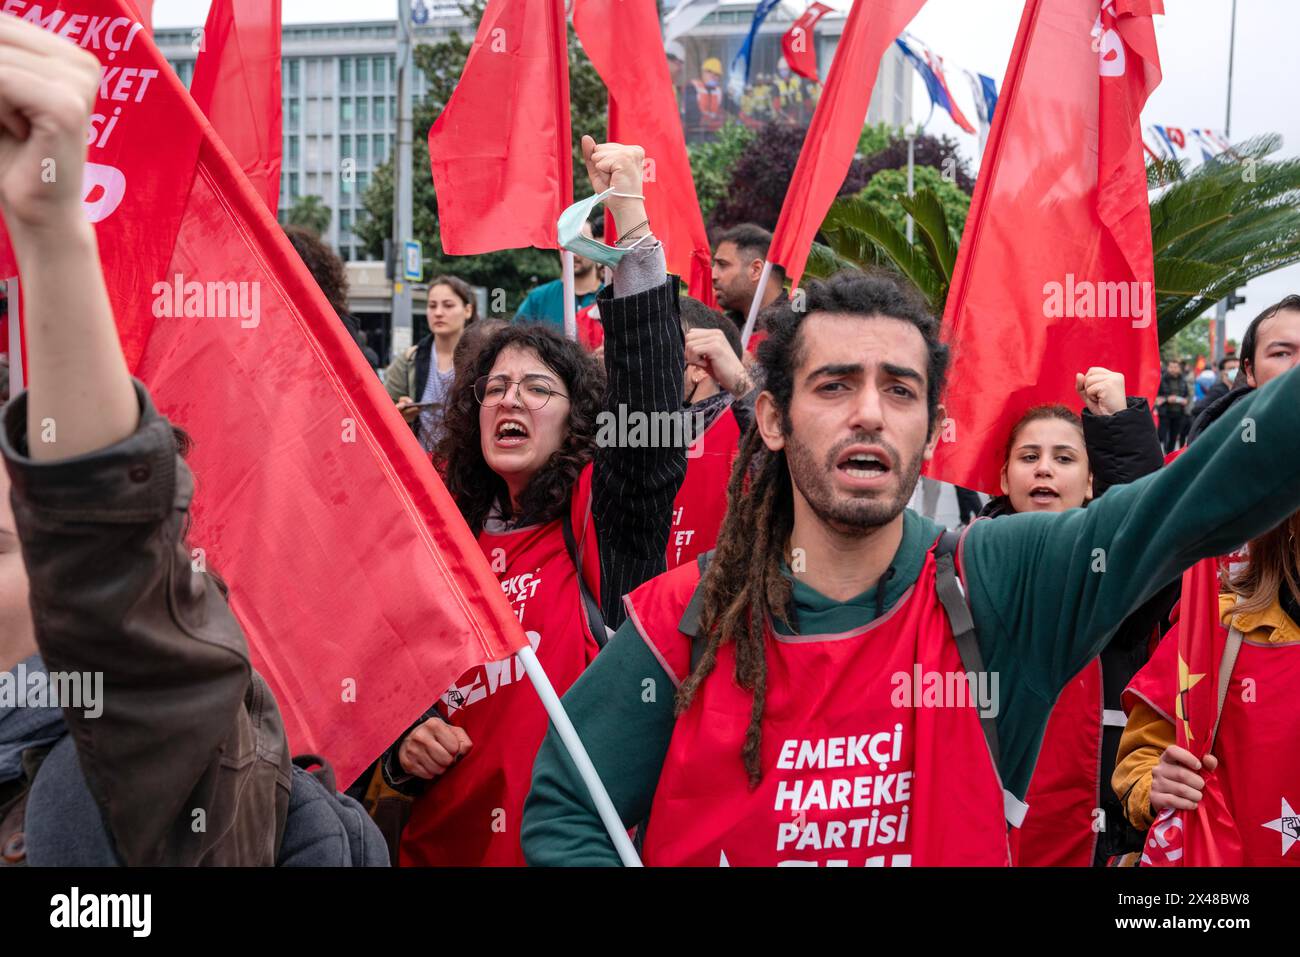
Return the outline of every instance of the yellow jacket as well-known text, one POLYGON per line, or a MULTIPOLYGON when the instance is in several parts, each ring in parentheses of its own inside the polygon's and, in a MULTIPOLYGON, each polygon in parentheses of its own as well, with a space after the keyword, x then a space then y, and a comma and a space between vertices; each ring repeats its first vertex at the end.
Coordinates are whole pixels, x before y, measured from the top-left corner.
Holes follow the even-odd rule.
MULTIPOLYGON (((1126 817, 1135 828, 1144 829, 1149 827, 1155 815, 1150 805, 1152 773, 1165 749, 1177 742, 1174 726, 1140 699, 1134 706, 1121 739, 1111 785, 1123 804, 1126 817)), ((1236 627, 1248 642, 1282 644, 1300 641, 1300 626, 1284 612, 1276 595, 1269 607, 1260 612, 1245 614, 1232 614, 1238 596, 1222 593, 1219 597, 1221 619, 1225 626, 1236 627)))

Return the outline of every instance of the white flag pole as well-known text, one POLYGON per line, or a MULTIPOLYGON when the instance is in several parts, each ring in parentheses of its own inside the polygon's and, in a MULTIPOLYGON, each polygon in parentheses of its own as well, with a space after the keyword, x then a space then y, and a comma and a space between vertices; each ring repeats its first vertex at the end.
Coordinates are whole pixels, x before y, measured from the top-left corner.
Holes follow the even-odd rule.
POLYGON ((753 333, 764 293, 772 271, 772 264, 770 260, 765 259, 755 293, 750 305, 745 325, 742 334, 742 351, 747 350, 749 341, 753 333))
POLYGON ((9 396, 16 396, 25 386, 25 378, 21 342, 21 304, 20 285, 17 277, 11 277, 6 283, 8 296, 9 364, 9 396))
POLYGON ((537 691, 552 723, 592 798, 601 819, 624 866, 633 867, 643 866, 600 778, 550 681, 531 646, 524 646, 516 654, 537 691))
POLYGON ((564 328, 566 337, 572 340, 577 338, 575 294, 574 263, 574 254, 567 250, 562 250, 562 257, 564 306, 564 328))

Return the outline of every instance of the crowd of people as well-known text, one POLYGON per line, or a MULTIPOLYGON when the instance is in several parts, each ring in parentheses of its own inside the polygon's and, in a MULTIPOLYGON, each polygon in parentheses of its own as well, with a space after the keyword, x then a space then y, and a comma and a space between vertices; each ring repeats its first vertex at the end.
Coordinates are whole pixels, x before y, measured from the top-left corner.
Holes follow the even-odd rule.
MULTIPOLYGON (((427 336, 389 361, 383 383, 480 545, 647 865, 1111 865, 1136 863, 1157 814, 1196 807, 1210 773, 1220 773, 1251 864, 1296 864, 1276 803, 1300 792, 1290 753, 1300 729, 1292 698, 1300 641, 1300 295, 1262 310, 1199 401, 1171 361, 1154 412, 1117 372, 1079 360, 1076 405, 1034 405, 1001 438, 1000 492, 951 531, 906 507, 940 438, 951 355, 932 309, 910 282, 884 269, 808 281, 793 299, 779 267, 759 290, 770 234, 747 224, 715 237, 714 309, 681 293, 641 200, 642 150, 585 136, 581 145, 592 190, 604 194, 620 240, 577 264, 575 293, 588 333, 565 337, 563 286, 534 289, 512 321, 478 316, 472 288, 453 275, 429 283, 427 336), (1217 744, 1196 752, 1177 746, 1176 601, 1183 572, 1202 559, 1232 554, 1219 585, 1220 621, 1236 638, 1217 744), (680 443, 602 439, 602 413, 688 421, 680 443), (756 295, 762 311, 747 350, 739 330, 756 295)), ((219 575, 192 564, 186 521, 195 493, 182 422, 168 422, 127 369, 74 174, 48 184, 22 172, 50 156, 73 174, 85 163, 85 127, 100 75, 98 61, 40 29, 5 18, 0 43, 18 66, 0 73, 0 208, 22 270, 30 388, 5 404, 0 446, 0 670, 103 673, 103 711, 0 708, 0 856, 6 864, 610 865, 621 860, 588 785, 515 660, 476 666, 433 701, 410 702, 411 724, 356 782, 333 782, 323 760, 294 760, 274 696, 256 671, 219 575), (56 420, 58 441, 37 440, 56 420)), ((349 322, 338 260, 309 233, 288 235, 342 322, 349 322)))

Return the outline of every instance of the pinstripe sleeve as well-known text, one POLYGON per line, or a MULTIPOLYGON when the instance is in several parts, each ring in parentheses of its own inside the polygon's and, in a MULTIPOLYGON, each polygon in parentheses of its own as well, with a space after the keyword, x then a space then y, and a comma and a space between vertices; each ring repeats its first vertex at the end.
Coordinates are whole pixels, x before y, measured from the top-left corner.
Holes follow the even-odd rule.
POLYGON ((599 307, 605 331, 605 360, 607 383, 605 410, 619 423, 644 419, 646 441, 631 447, 621 427, 614 443, 597 444, 593 477, 593 515, 601 559, 601 602, 609 627, 618 628, 625 616, 621 597, 663 571, 674 498, 686 472, 685 446, 654 441, 667 415, 681 415, 684 367, 684 342, 678 312, 678 279, 670 276, 659 285, 616 298, 609 289, 603 291, 599 307))

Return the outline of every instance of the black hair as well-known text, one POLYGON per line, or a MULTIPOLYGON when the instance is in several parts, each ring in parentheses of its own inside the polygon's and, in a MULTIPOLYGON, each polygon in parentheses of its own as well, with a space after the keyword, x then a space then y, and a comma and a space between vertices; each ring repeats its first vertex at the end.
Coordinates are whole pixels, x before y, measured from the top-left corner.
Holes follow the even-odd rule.
POLYGON ((679 301, 680 318, 685 330, 698 329, 720 329, 739 358, 743 358, 743 350, 740 330, 734 321, 718 310, 709 307, 699 300, 683 295, 679 301))
POLYGON ((803 302, 792 299, 775 302, 764 312, 769 336, 759 345, 757 355, 764 374, 765 389, 772 394, 783 418, 787 418, 794 385, 794 373, 803 359, 800 335, 804 320, 814 313, 844 313, 865 317, 887 317, 909 322, 921 333, 927 347, 927 408, 931 431, 934 427, 950 361, 949 347, 941 340, 939 321, 935 318, 922 294, 906 279, 887 269, 873 269, 868 271, 844 270, 825 280, 811 280, 804 288, 803 302))
POLYGON ((1300 294, 1291 294, 1264 310, 1252 320, 1243 337, 1239 354, 1243 369, 1246 363, 1250 364, 1250 371, 1253 376, 1255 369, 1255 352, 1257 347, 1258 331, 1262 323, 1284 310, 1300 311, 1300 294))
MULTIPOLYGON (((772 240, 772 234, 765 229, 753 223, 741 223, 730 227, 717 235, 714 244, 715 251, 722 243, 732 243, 746 260, 766 260, 768 255, 772 240)), ((785 278, 784 267, 774 263, 771 270, 783 283, 785 278)))
POLYGON ((598 415, 602 408, 605 391, 603 368, 579 343, 540 323, 509 324, 495 332, 457 373, 445 414, 445 435, 436 452, 443 464, 444 481, 472 532, 478 535, 494 503, 499 503, 503 518, 526 524, 549 522, 564 512, 579 475, 594 454, 598 415), (504 480, 488 466, 482 452, 478 403, 474 390, 476 379, 489 374, 499 354, 508 347, 530 350, 563 381, 570 408, 565 436, 559 448, 533 477, 521 496, 517 516, 504 480))

